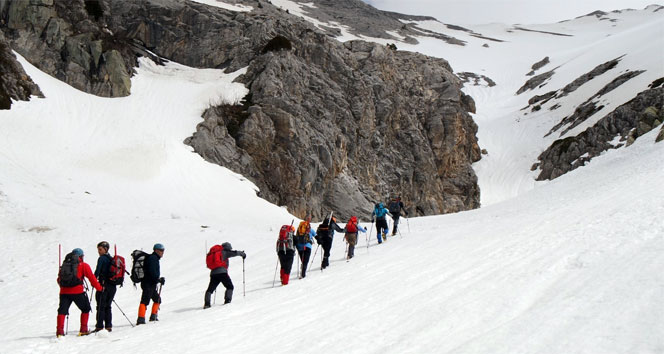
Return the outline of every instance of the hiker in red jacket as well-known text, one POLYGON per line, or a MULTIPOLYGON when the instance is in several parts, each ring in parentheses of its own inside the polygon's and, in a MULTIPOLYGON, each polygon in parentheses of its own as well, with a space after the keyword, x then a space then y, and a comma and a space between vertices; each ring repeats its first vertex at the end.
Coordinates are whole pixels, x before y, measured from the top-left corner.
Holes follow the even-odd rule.
POLYGON ((84 282, 84 277, 88 279, 93 287, 100 293, 103 289, 98 282, 89 265, 83 262, 84 252, 79 248, 75 248, 72 252, 68 254, 60 268, 57 280, 60 287, 59 303, 57 320, 56 335, 58 337, 65 335, 64 328, 65 322, 65 318, 68 314, 71 303, 74 302, 81 311, 79 336, 86 335, 90 333, 87 326, 89 314, 91 310, 90 302, 83 286, 84 282))

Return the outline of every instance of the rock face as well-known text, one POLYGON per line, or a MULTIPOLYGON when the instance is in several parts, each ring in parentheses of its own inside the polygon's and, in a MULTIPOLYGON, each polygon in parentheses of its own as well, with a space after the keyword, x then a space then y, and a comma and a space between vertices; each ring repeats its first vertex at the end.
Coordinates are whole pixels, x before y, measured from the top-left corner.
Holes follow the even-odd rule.
POLYGON ((153 55, 199 68, 222 68, 229 72, 248 66, 246 74, 238 78, 251 91, 241 104, 210 107, 203 115, 204 120, 186 142, 207 160, 227 167, 248 177, 261 188, 261 196, 279 205, 285 205, 298 217, 309 213, 318 218, 332 210, 343 219, 352 214, 367 217, 374 201, 383 201, 392 193, 400 194, 411 214, 424 215, 473 209, 479 206, 479 189, 471 164, 481 157, 475 134, 478 129, 467 112, 474 109, 474 101, 460 91, 460 83, 446 61, 365 42, 339 43, 311 25, 265 2, 246 3, 255 7, 250 13, 235 12, 196 3, 171 0, 125 1, 84 1, 60 2, 29 0, 0 5, 0 10, 7 23, 2 29, 11 40, 11 45, 44 70, 82 90, 103 96, 121 96, 129 93, 129 75, 138 55, 153 55))
POLYGON ((102 2, 77 0, 65 1, 43 0, 17 0, 15 1, 3 1, 0 5, 1 28, 11 47, 37 67, 57 78, 81 90, 102 96, 127 96, 130 92, 130 70, 135 64, 136 60, 130 50, 122 54, 118 49, 125 50, 131 46, 127 43, 117 44, 118 39, 106 27, 104 20, 109 8, 102 2))
POLYGON ((594 157, 609 149, 618 148, 632 143, 639 137, 656 128, 664 122, 664 88, 650 88, 638 94, 634 99, 619 107, 588 129, 576 136, 557 140, 539 156, 540 162, 533 165, 533 171, 540 167, 541 171, 536 180, 554 179, 572 170, 582 166, 594 157), (619 143, 612 143, 619 137, 619 143))
POLYGON ((39 88, 25 72, 23 68, 17 60, 11 49, 0 32, 0 109, 10 109, 13 100, 18 100, 29 101, 31 95, 42 97, 44 96, 39 88))
POLYGON ((367 216, 374 201, 381 201, 394 192, 409 202, 411 212, 422 215, 464 210, 478 207, 479 190, 470 163, 480 159, 480 151, 475 138, 476 126, 467 113, 472 99, 459 91, 460 84, 445 61, 411 53, 394 51, 379 45, 356 41, 340 44, 319 33, 305 29, 302 33, 291 34, 294 49, 270 52, 254 60, 241 80, 251 90, 241 111, 234 111, 231 106, 214 107, 206 112, 205 119, 188 143, 207 159, 249 176, 261 187, 263 197, 289 207, 297 215, 311 214, 318 218, 334 209, 343 219, 351 214, 367 216))

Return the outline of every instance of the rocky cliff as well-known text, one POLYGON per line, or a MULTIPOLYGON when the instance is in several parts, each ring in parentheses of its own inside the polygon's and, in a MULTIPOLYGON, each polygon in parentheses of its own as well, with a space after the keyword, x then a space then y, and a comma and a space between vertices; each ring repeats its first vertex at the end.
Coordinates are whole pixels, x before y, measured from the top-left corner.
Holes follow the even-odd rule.
POLYGON ((28 101, 32 95, 42 97, 44 96, 39 88, 25 72, 13 53, 10 47, 5 40, 1 32, 0 34, 0 109, 10 109, 12 104, 12 100, 19 101, 17 100, 28 101))
POLYGON ((144 55, 171 60, 194 67, 221 68, 229 72, 248 66, 246 74, 238 79, 251 91, 241 104, 210 107, 203 116, 204 120, 186 142, 207 160, 227 167, 248 177, 261 188, 261 196, 280 205, 285 205, 299 217, 311 212, 317 219, 333 209, 343 218, 351 214, 367 215, 373 201, 383 201, 391 193, 400 194, 409 206, 411 214, 425 215, 471 209, 479 206, 479 187, 470 163, 481 159, 475 134, 477 128, 468 113, 475 103, 460 91, 460 83, 446 61, 360 41, 340 43, 309 24, 263 1, 249 2, 255 8, 250 12, 236 12, 189 2, 170 0, 130 1, 81 1, 23 0, 0 3, 2 29, 12 47, 41 69, 80 89, 102 96, 122 96, 131 93, 130 79, 137 56, 144 55))

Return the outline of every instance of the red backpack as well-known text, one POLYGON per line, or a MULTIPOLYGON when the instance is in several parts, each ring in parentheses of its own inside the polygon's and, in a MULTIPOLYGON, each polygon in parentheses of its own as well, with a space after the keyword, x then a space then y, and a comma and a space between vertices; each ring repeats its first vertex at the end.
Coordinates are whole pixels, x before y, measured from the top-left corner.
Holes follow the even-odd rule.
POLYGON ((352 216, 346 226, 346 231, 349 233, 356 233, 358 230, 357 226, 358 222, 357 218, 356 216, 352 216))
POLYGON ((278 239, 277 244, 277 252, 282 251, 286 251, 289 249, 294 249, 293 240, 293 234, 294 228, 290 225, 283 225, 280 230, 278 239))
POLYGON ((115 255, 112 259, 110 267, 110 271, 108 280, 111 284, 123 286, 124 276, 126 272, 126 265, 124 257, 115 255))
POLYGON ((227 268, 227 262, 222 259, 222 255, 223 247, 220 245, 215 245, 211 247, 211 248, 206 257, 206 264, 208 268, 212 270, 221 267, 227 268))

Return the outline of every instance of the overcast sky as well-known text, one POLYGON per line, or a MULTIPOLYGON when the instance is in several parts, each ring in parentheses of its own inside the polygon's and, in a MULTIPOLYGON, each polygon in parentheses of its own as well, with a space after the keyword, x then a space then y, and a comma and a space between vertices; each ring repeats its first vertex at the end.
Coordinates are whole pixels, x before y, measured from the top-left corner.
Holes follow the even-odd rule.
POLYGON ((664 0, 509 0, 362 0, 379 9, 415 15, 427 15, 435 17, 442 22, 456 24, 482 24, 494 22, 501 22, 509 24, 520 23, 524 24, 535 23, 551 23, 573 18, 598 10, 608 11, 629 8, 642 9, 651 4, 664 4, 664 0))

